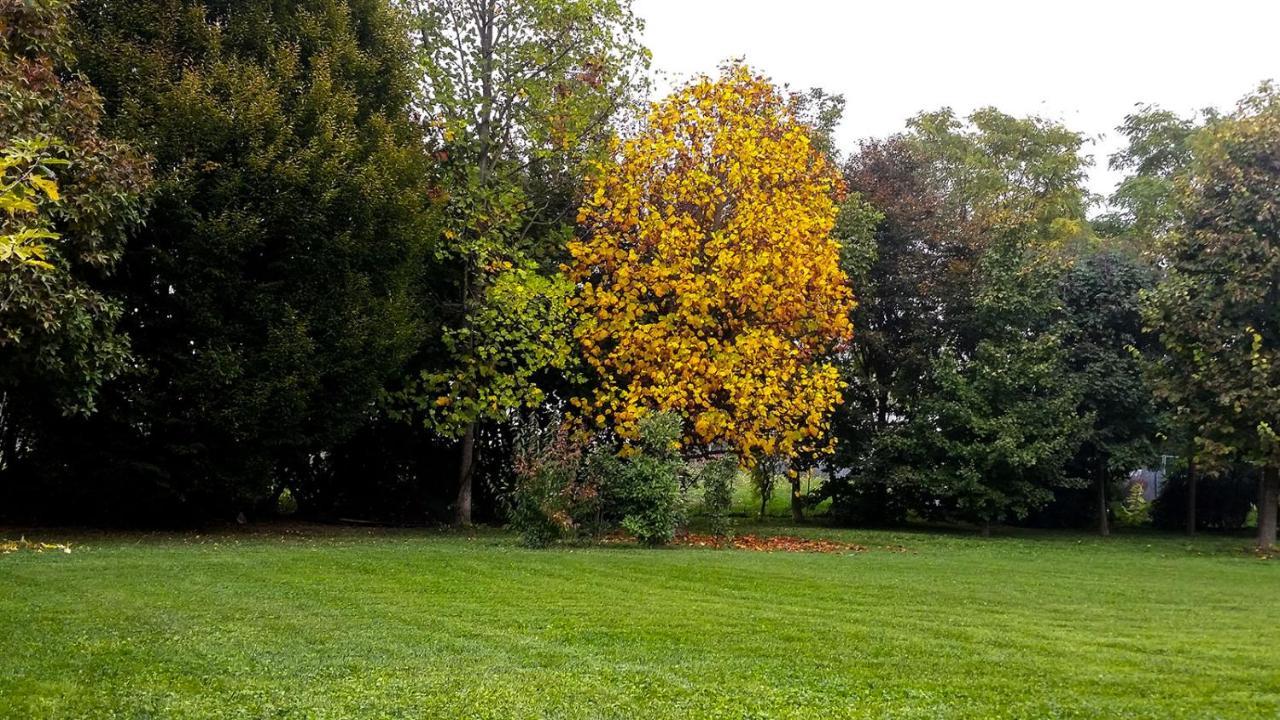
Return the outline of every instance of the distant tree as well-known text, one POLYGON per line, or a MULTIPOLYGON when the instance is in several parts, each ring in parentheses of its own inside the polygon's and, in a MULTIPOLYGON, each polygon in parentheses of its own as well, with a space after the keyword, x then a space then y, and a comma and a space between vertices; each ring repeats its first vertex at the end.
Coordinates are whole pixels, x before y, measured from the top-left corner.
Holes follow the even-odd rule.
POLYGON ((1099 228, 1106 233, 1123 237, 1143 251, 1152 252, 1156 250, 1157 240, 1172 231, 1177 225, 1178 217, 1175 188, 1177 179, 1186 172, 1191 162, 1192 140, 1198 127, 1196 119, 1184 118, 1155 106, 1145 105, 1126 117, 1118 132, 1126 138, 1128 144, 1109 159, 1110 170, 1127 172, 1109 199, 1112 210, 1098 221, 1099 228))
POLYGON ((958 221, 967 224, 966 235, 975 249, 982 250, 996 240, 1016 231, 1028 245, 1043 251, 1054 250, 1078 238, 1085 228, 1085 214, 1090 198, 1083 185, 1087 165, 1082 153, 1086 138, 1061 124, 1036 117, 1018 118, 987 107, 961 119, 949 110, 921 114, 910 121, 906 138, 929 159, 934 179, 944 191, 945 202, 958 221))
POLYGON ((831 163, 836 164, 840 162, 840 152, 834 136, 847 104, 844 95, 828 93, 824 89, 815 87, 801 92, 792 92, 790 97, 797 119, 810 128, 810 132, 815 150, 826 156, 831 163))
POLYGON ((1120 249, 1104 247, 1084 252, 1063 277, 1061 288, 1066 314, 1063 342, 1068 351, 1067 364, 1078 381, 1081 394, 1079 416, 1089 418, 1074 464, 1075 470, 1096 487, 1099 532, 1108 535, 1108 489, 1151 458, 1157 426, 1154 399, 1143 373, 1143 352, 1148 344, 1139 308, 1139 292, 1152 284, 1152 274, 1141 261, 1120 249))
POLYGON ((833 422, 833 432, 838 440, 834 464, 849 470, 850 475, 828 484, 828 490, 839 494, 837 511, 867 522, 898 518, 904 506, 891 500, 903 494, 890 486, 888 439, 910 419, 915 402, 926 388, 927 372, 945 344, 944 306, 955 290, 949 285, 970 255, 943 206, 944 196, 931 177, 928 157, 901 137, 863 145, 845 166, 845 179, 852 193, 841 208, 834 233, 841 243, 841 265, 857 291, 857 303, 851 317, 857 334, 840 361, 841 375, 847 386, 833 422))
POLYGON ((851 293, 839 263, 839 247, 831 237, 841 184, 833 167, 813 147, 808 127, 796 120, 791 104, 768 81, 740 65, 730 65, 718 79, 699 78, 652 107, 642 132, 615 147, 615 161, 604 164, 593 178, 580 216, 586 238, 571 245, 570 277, 580 288, 573 303, 583 316, 577 335, 588 366, 599 378, 595 392, 581 400, 581 413, 599 425, 613 427, 623 438, 635 438, 639 421, 649 412, 670 411, 684 420, 683 440, 688 446, 730 450, 747 464, 769 458, 789 461, 804 451, 826 447, 828 418, 840 399, 838 371, 824 358, 850 336, 851 293))
POLYGON ((422 106, 432 120, 444 158, 448 224, 437 256, 457 272, 440 305, 446 316, 445 351, 442 366, 425 369, 404 395, 421 406, 449 408, 422 416, 432 430, 461 440, 455 521, 471 524, 474 456, 480 421, 504 421, 518 408, 539 402, 544 393, 534 380, 562 363, 567 342, 556 333, 563 315, 563 280, 551 279, 571 232, 585 162, 599 154, 617 118, 643 89, 648 55, 638 41, 640 26, 627 0, 575 0, 549 3, 538 0, 403 0, 411 16, 423 72, 422 106), (524 331, 520 342, 487 343, 482 321, 518 314, 524 331), (519 307, 502 306, 509 299, 519 307), (531 303, 530 293, 542 293, 531 303))
POLYGON ((1167 275, 1146 300, 1147 323, 1158 332, 1176 381, 1167 385, 1168 400, 1177 407, 1209 407, 1195 435, 1199 453, 1211 470, 1225 466, 1234 458, 1260 468, 1257 543, 1265 548, 1275 544, 1280 462, 1280 347, 1280 275, 1280 94, 1269 85, 1243 100, 1233 114, 1214 123, 1196 137, 1194 161, 1180 188, 1180 229, 1169 237, 1161 253, 1169 265, 1167 275))
POLYGON ((151 176, 146 161, 134 148, 110 138, 100 130, 101 98, 74 66, 69 23, 71 4, 57 0, 1 0, 0 5, 0 373, 0 469, 12 470, 19 457, 54 439, 40 437, 34 424, 40 416, 89 413, 94 409, 101 385, 122 371, 127 363, 128 342, 118 328, 122 305, 103 291, 104 280, 115 271, 123 249, 126 229, 138 222, 151 176))
POLYGON ((421 343, 427 322, 419 299, 429 244, 439 231, 424 137, 409 105, 416 87, 406 29, 397 13, 381 0, 311 0, 283 3, 266 0, 104 0, 77 4, 76 56, 105 99, 104 126, 155 154, 156 195, 145 224, 131 234, 128 250, 111 289, 125 309, 121 324, 132 339, 137 364, 103 392, 102 411, 88 425, 61 428, 62 443, 45 457, 50 473, 63 477, 87 498, 88 511, 120 519, 140 512, 233 513, 269 501, 277 487, 311 475, 333 445, 346 440, 373 416, 379 395, 421 343))
MULTIPOLYGON (((1127 146, 1110 158, 1110 169, 1126 171, 1126 175, 1110 198, 1111 211, 1094 222, 1098 231, 1130 246, 1147 260, 1156 274, 1161 274, 1167 263, 1162 253, 1173 244, 1170 237, 1179 230, 1180 214, 1177 187, 1186 177, 1192 163, 1194 138, 1202 123, 1212 122, 1216 115, 1213 111, 1204 110, 1202 119, 1186 118, 1148 104, 1127 117, 1118 130, 1127 138, 1127 146)), ((1162 432, 1187 459, 1186 492, 1186 531, 1193 535, 1196 529, 1197 491, 1200 479, 1197 457, 1199 450, 1194 439, 1205 421, 1204 412, 1210 402, 1206 397, 1194 400, 1183 394, 1192 388, 1182 382, 1172 364, 1159 353, 1153 353, 1148 362, 1148 382, 1160 402, 1162 432)))
POLYGON ((916 116, 906 133, 887 142, 865 146, 849 165, 850 186, 882 216, 870 234, 873 249, 861 250, 859 243, 846 243, 844 258, 856 278, 855 267, 865 267, 867 292, 857 312, 866 331, 856 336, 845 370, 854 404, 842 417, 854 419, 841 427, 841 459, 854 463, 851 474, 827 484, 842 506, 882 504, 889 519, 909 508, 923 515, 968 520, 984 526, 1027 515, 1051 499, 1055 489, 1079 484, 1065 467, 1080 439, 1079 390, 1068 369, 1061 325, 1063 305, 1056 289, 1070 250, 1086 236, 1083 137, 1054 123, 1035 118, 1015 118, 987 108, 963 120, 947 110, 916 116))

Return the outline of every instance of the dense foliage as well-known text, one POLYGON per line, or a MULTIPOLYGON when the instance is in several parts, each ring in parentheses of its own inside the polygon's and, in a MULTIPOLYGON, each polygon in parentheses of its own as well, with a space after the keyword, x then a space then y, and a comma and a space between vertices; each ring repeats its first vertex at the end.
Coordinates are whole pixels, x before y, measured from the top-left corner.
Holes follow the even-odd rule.
POLYGON ((1211 124, 1195 138, 1193 161, 1181 184, 1181 230, 1167 238, 1163 248, 1168 265, 1167 275, 1147 300, 1148 321, 1161 337, 1171 381, 1165 382, 1165 396, 1176 407, 1187 407, 1200 418, 1195 431, 1196 452, 1206 469, 1214 470, 1234 461, 1248 463, 1260 468, 1258 544, 1275 545, 1277 507, 1280 497, 1280 363, 1280 95, 1269 86, 1243 100, 1236 112, 1211 124))
POLYGON ((847 205, 841 229, 847 271, 867 284, 861 312, 866 340, 855 344, 843 369, 852 386, 839 428, 839 457, 849 468, 826 485, 840 512, 862 520, 898 520, 909 511, 928 517, 990 523, 1023 518, 1052 499, 1056 490, 1077 484, 1066 465, 1080 438, 1079 390, 1068 369, 1060 324, 1061 304, 1055 280, 1069 262, 1065 248, 1085 231, 1081 137, 1058 125, 1037 119, 1019 119, 984 109, 963 121, 947 111, 917 116, 906 133, 885 142, 866 144, 845 169, 851 187, 874 211, 847 205))
POLYGON ((604 163, 589 181, 591 193, 578 216, 587 238, 571 244, 570 278, 580 287, 572 305, 583 318, 576 333, 588 366, 598 376, 596 387, 580 408, 588 418, 631 439, 648 411, 674 412, 684 421, 682 436, 692 446, 728 449, 748 464, 764 457, 792 458, 825 445, 827 419, 840 399, 837 370, 824 357, 850 335, 851 292, 838 264, 838 247, 829 235, 836 219, 839 179, 822 154, 813 149, 807 126, 798 122, 788 101, 769 83, 743 66, 727 66, 719 79, 699 78, 652 108, 640 133, 615 147, 616 160, 604 163))
POLYGON ((826 501, 843 521, 1082 524, 1145 523, 1149 509, 1123 481, 1158 454, 1182 476, 1154 506, 1156 523, 1169 526, 1180 504, 1186 530, 1239 525, 1241 477, 1258 477, 1259 545, 1273 544, 1280 491, 1280 209, 1280 98, 1266 85, 1226 115, 1209 109, 1189 117, 1142 105, 1117 128, 1128 144, 1109 161, 1124 177, 1104 206, 1085 190, 1088 139, 1055 121, 984 108, 963 117, 947 109, 915 115, 901 132, 842 153, 835 134, 847 101, 818 89, 791 93, 737 60, 646 105, 649 56, 629 0, 84 0, 0 0, 0 513, 24 519, 177 522, 294 510, 303 517, 396 520, 510 521, 535 546, 620 529, 651 545, 673 538, 695 485, 712 531, 728 532, 735 489, 754 483, 763 514, 785 476, 796 521, 826 501), (819 477, 817 493, 802 492, 802 477, 819 477))
MULTIPOLYGON (((586 444, 564 424, 554 431, 532 429, 523 437, 516 461, 517 477, 511 495, 510 521, 526 545, 540 548, 557 540, 589 537, 611 531, 621 531, 650 547, 670 542, 685 517, 685 499, 682 481, 691 471, 678 452, 682 419, 671 413, 651 413, 639 422, 637 442, 622 452, 607 441, 586 444)), ((724 492, 723 478, 710 477, 712 492, 724 492)), ((724 462, 713 464, 725 468, 724 462)))
POLYGON ((61 453, 63 438, 43 434, 40 426, 65 414, 84 415, 96 409, 102 385, 127 368, 130 342, 118 325, 125 304, 104 289, 124 253, 126 229, 139 223, 150 178, 147 162, 135 148, 115 140, 102 131, 102 98, 73 62, 70 8, 63 2, 6 0, 0 3, 0 249, 0 468, 12 476, 36 453, 61 453))
POLYGON ((1150 337, 1143 331, 1138 294, 1152 284, 1150 270, 1129 252, 1107 247, 1085 251, 1061 279, 1061 290, 1066 316, 1063 341, 1071 351, 1066 363, 1077 382, 1080 395, 1078 413, 1087 419, 1082 429, 1081 442, 1070 467, 1080 477, 1089 480, 1097 492, 1095 508, 1101 534, 1108 534, 1108 510, 1113 487, 1130 472, 1152 460, 1158 420, 1151 390, 1143 371, 1142 357, 1150 348, 1150 337))
POLYGON ((157 186, 146 222, 133 232, 109 292, 126 310, 120 324, 131 340, 134 359, 128 373, 103 390, 98 413, 87 421, 52 425, 60 440, 35 461, 37 472, 61 492, 60 502, 82 502, 96 514, 209 513, 251 509, 288 478, 306 478, 324 450, 346 439, 372 415, 377 396, 417 348, 426 330, 420 278, 434 225, 428 159, 409 106, 415 84, 404 26, 382 2, 217 2, 114 0, 80 4, 74 39, 81 67, 105 97, 104 126, 153 153, 157 186))

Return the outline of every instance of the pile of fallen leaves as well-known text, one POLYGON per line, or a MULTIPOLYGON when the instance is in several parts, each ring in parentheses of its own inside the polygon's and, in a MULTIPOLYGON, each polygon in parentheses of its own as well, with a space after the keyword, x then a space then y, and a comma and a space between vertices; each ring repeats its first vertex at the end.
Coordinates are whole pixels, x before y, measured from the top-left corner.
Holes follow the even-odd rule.
POLYGON ((705 534, 689 533, 676 538, 674 544, 683 546, 725 548, 763 552, 796 552, 843 553, 866 552, 869 548, 863 545, 824 539, 814 539, 783 535, 772 535, 760 536, 752 534, 744 534, 727 537, 705 534))
POLYGON ((70 545, 65 544, 49 543, 29 541, 24 536, 17 540, 0 540, 0 555, 7 555, 22 550, 30 550, 38 553, 42 553, 46 551, 60 551, 69 555, 72 551, 70 545))
MULTIPOLYGON (((728 536, 694 533, 687 533, 676 536, 670 546, 744 550, 762 552, 829 553, 859 553, 879 549, 895 552, 911 552, 907 547, 896 545, 891 545, 871 547, 859 544, 826 539, 815 539, 784 535, 764 535, 744 534, 728 536)), ((635 540, 625 532, 617 531, 600 538, 601 544, 628 544, 635 540)))

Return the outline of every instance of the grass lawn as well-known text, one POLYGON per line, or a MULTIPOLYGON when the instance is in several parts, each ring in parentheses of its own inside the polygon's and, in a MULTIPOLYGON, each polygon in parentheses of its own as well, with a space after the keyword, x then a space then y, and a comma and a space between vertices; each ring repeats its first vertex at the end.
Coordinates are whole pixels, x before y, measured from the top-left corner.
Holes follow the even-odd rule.
POLYGON ((901 544, 912 552, 877 549, 851 554, 797 554, 705 549, 522 549, 506 534, 277 530, 204 536, 34 534, 40 540, 72 540, 73 553, 21 551, 0 557, 0 717, 16 718, 1280 718, 1280 561, 1251 558, 1240 539, 1123 536, 1104 541, 1081 535, 1033 534, 987 539, 957 535, 807 529, 802 532, 877 546, 901 544))

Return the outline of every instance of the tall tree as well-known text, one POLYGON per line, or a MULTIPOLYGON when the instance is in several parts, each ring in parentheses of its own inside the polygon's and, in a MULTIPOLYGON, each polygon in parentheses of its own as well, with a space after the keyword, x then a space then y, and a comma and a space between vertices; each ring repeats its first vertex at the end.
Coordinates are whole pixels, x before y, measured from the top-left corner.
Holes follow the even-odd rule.
POLYGON ((1086 251, 1067 272, 1060 285, 1066 312, 1064 343, 1069 350, 1068 365, 1078 380, 1081 394, 1079 414, 1091 420, 1084 429, 1082 444, 1076 454, 1074 468, 1081 476, 1090 479, 1096 489, 1099 532, 1108 536, 1108 490, 1121 478, 1151 458, 1157 421, 1153 396, 1144 376, 1142 352, 1148 344, 1139 309, 1139 292, 1153 283, 1151 273, 1141 261, 1120 249, 1103 247, 1086 251))
MULTIPOLYGON (((1194 138, 1201 125, 1212 122, 1217 114, 1206 109, 1200 118, 1186 118, 1148 104, 1126 117, 1118 130, 1127 140, 1126 146, 1110 158, 1110 168, 1127 172, 1110 199, 1111 211, 1095 221, 1094 225, 1101 234, 1115 237, 1142 255, 1156 274, 1162 273, 1168 263, 1162 254, 1171 245, 1170 236, 1179 231, 1180 209, 1177 189, 1180 181, 1184 181, 1192 162, 1194 138)), ((1183 383, 1173 365, 1158 353, 1153 353, 1148 364, 1149 385, 1159 400, 1165 434, 1187 457, 1186 530, 1190 535, 1196 531, 1196 500, 1200 477, 1197 459, 1199 448, 1194 439, 1205 420, 1206 398, 1192 398, 1184 393, 1191 388, 1183 383)))
MULTIPOLYGON (((1175 191, 1177 179, 1184 174, 1191 162, 1192 139, 1198 126, 1196 118, 1186 118, 1155 106, 1145 105, 1126 117, 1117 130, 1126 140, 1126 145, 1109 159, 1109 169, 1127 173, 1108 200, 1112 210, 1100 218, 1097 224, 1103 232, 1123 237, 1145 252, 1157 252, 1159 239, 1175 229, 1178 221, 1178 211, 1175 191)), ((1212 112, 1205 111, 1206 119, 1212 118, 1212 112)))
POLYGON ((101 385, 125 368, 128 342, 117 327, 122 305, 103 292, 103 282, 115 269, 123 250, 125 229, 139 220, 150 175, 146 160, 132 147, 111 139, 100 130, 101 101, 99 95, 73 65, 69 24, 71 5, 61 0, 0 1, 0 341, 0 470, 13 470, 19 457, 49 439, 38 437, 33 423, 39 416, 88 413, 94 408, 101 385))
POLYGON ((569 236, 583 164, 599 153, 616 120, 643 88, 648 55, 638 42, 640 23, 631 12, 629 0, 511 0, 406 0, 412 12, 423 74, 421 104, 436 121, 435 130, 447 161, 448 225, 439 257, 456 269, 456 282, 441 304, 448 313, 446 368, 425 370, 405 397, 419 399, 419 407, 449 407, 450 412, 424 414, 429 428, 461 439, 455 520, 462 525, 471 523, 474 454, 480 421, 504 421, 515 408, 538 402, 543 393, 532 381, 560 357, 554 330, 563 311, 560 280, 526 282, 520 294, 493 291, 532 279, 541 262, 543 275, 552 275, 569 236), (524 317, 529 343, 483 344, 478 319, 509 314, 501 303, 540 289, 547 291, 536 303, 510 313, 524 317), (476 363, 497 368, 522 368, 522 373, 474 373, 476 363))
POLYGON ((1054 290, 1065 263, 1065 251, 1086 234, 1083 137, 1055 123, 982 109, 964 120, 947 110, 916 116, 905 133, 886 142, 867 145, 849 163, 850 186, 883 215, 870 234, 872 249, 861 252, 846 244, 845 262, 854 265, 871 257, 861 313, 866 332, 857 336, 846 366, 855 402, 878 420, 869 427, 850 424, 841 436, 844 461, 856 463, 848 475, 829 484, 843 506, 876 503, 901 511, 905 508, 987 524, 1024 515, 1050 499, 1054 488, 1075 483, 1061 468, 1075 447, 1078 425, 1074 418, 1078 392, 1067 373, 1060 329, 1061 302, 1054 290))
POLYGON ((631 439, 645 413, 670 411, 683 418, 685 443, 733 451, 746 465, 765 458, 792 460, 807 451, 826 447, 827 419, 840 398, 838 372, 825 358, 850 336, 851 293, 839 264, 839 247, 830 235, 837 214, 838 174, 811 142, 809 128, 796 119, 792 104, 766 80, 740 65, 728 65, 717 80, 702 76, 652 107, 642 132, 615 147, 616 161, 602 166, 580 215, 587 238, 572 245, 571 279, 580 287, 574 303, 584 317, 577 334, 588 365, 600 381, 594 393, 582 402, 583 414, 631 439))
MULTIPOLYGON (((151 150, 156 160, 157 196, 144 226, 133 233, 114 289, 127 309, 122 324, 132 338, 138 364, 110 389, 103 410, 89 428, 69 428, 62 454, 77 462, 65 475, 98 478, 90 491, 101 512, 145 512, 132 501, 188 513, 221 513, 247 509, 323 461, 324 451, 367 421, 382 390, 421 343, 425 321, 418 287, 438 214, 431 204, 430 162, 410 105, 416 85, 406 27, 385 0, 307 0, 282 4, 272 0, 106 0, 78 4, 77 52, 85 71, 104 94, 107 127, 151 150)), ((57 469, 68 464, 64 457, 48 458, 57 469)))
POLYGON ((1243 100, 1233 114, 1211 124, 1195 138, 1193 163, 1180 187, 1180 231, 1170 236, 1162 253, 1169 264, 1167 275, 1147 299, 1147 320, 1159 335, 1178 380, 1176 401, 1209 406, 1195 437, 1202 457, 1211 468, 1239 458, 1260 468, 1257 541, 1260 547, 1275 545, 1280 463, 1280 310, 1280 93, 1268 85, 1243 100))
POLYGON ((884 520, 899 514, 886 481, 887 439, 911 417, 911 409, 925 387, 923 380, 944 344, 944 304, 970 255, 944 205, 944 196, 931 177, 928 157, 902 136, 864 144, 845 165, 845 178, 852 194, 843 206, 834 231, 842 246, 841 264, 856 289, 858 301, 851 316, 857 332, 840 365, 847 388, 833 425, 838 441, 835 464, 848 469, 849 475, 827 488, 839 492, 839 511, 858 514, 861 520, 884 520))

